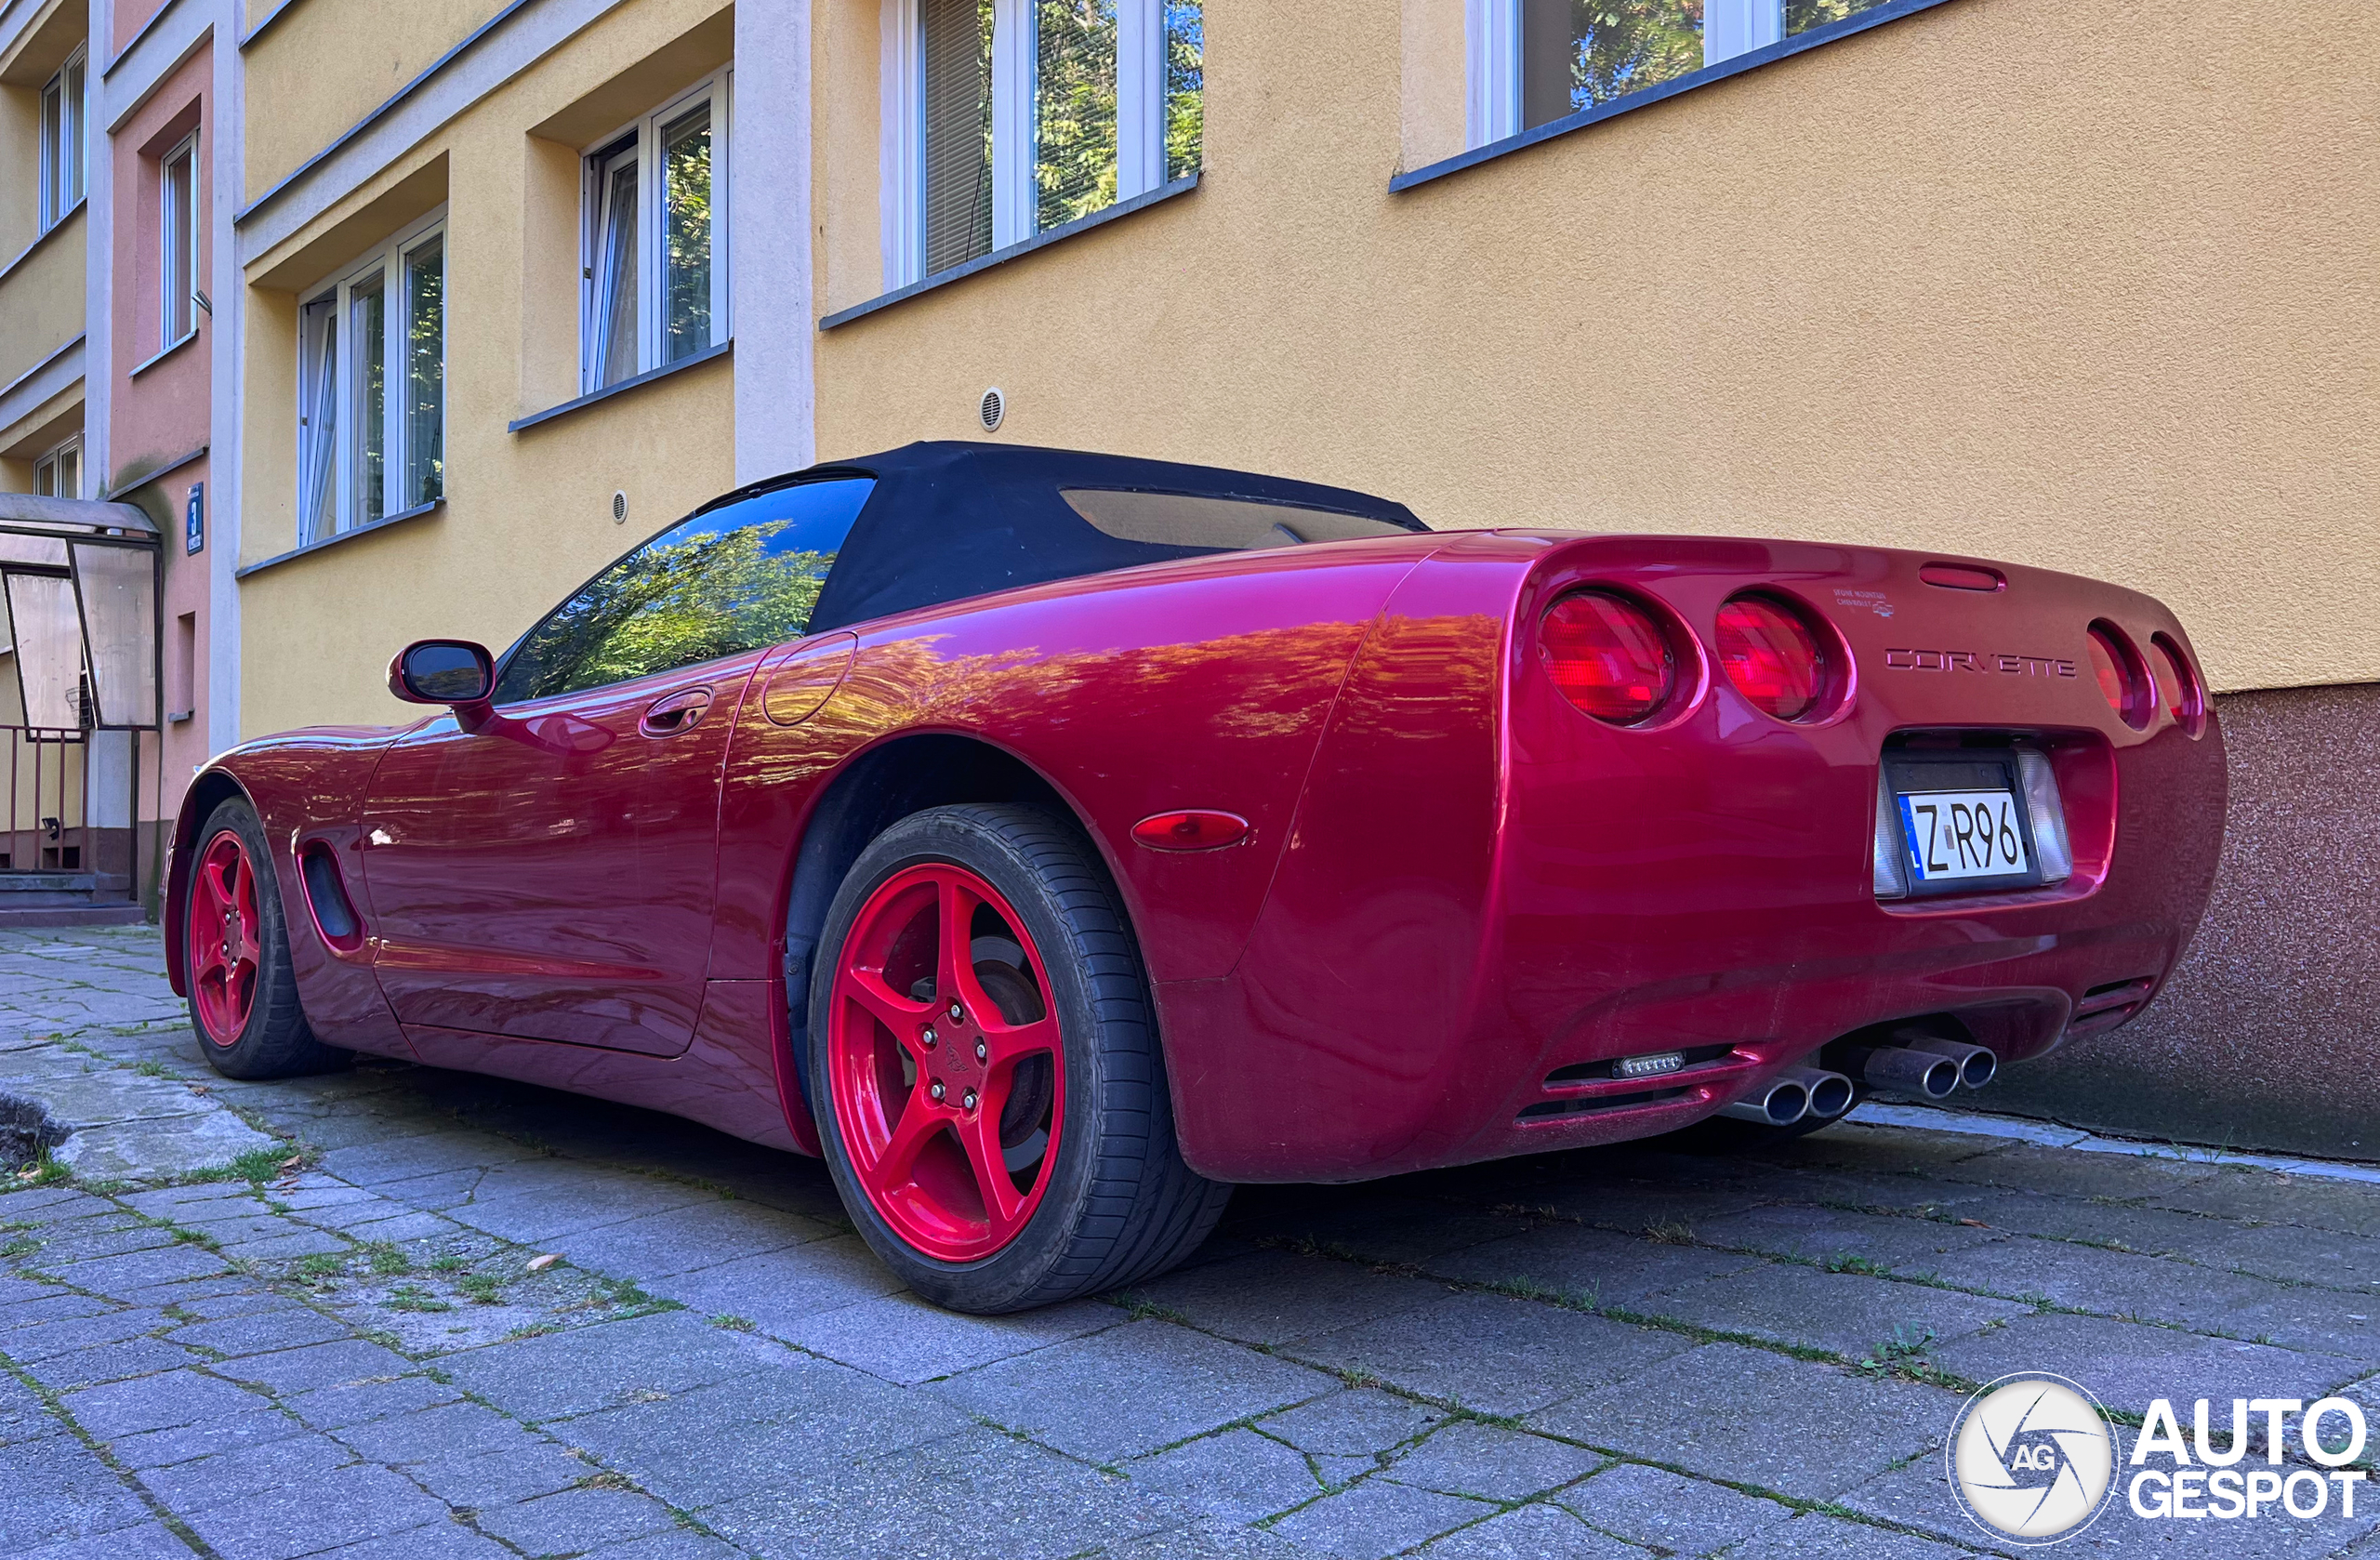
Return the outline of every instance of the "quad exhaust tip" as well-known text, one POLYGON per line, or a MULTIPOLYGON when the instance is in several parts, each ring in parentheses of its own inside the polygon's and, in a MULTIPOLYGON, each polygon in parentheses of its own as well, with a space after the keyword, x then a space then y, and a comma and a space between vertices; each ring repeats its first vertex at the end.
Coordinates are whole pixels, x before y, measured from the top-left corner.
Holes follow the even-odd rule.
POLYGON ((1806 1114, 1810 1117, 1830 1119, 1844 1114, 1855 1102, 1856 1089, 1852 1079, 1843 1074, 1807 1067, 1794 1067, 1780 1075, 1783 1079, 1798 1084, 1806 1091, 1808 1102, 1806 1114))
POLYGON ((1729 1117, 1776 1127, 1790 1126, 1800 1120, 1811 1108, 1811 1091, 1790 1074, 1772 1079, 1764 1090, 1723 1108, 1718 1114, 1729 1117))
POLYGON ((1856 1062, 1863 1080, 1871 1086, 1933 1100, 1947 1099, 1961 1084, 1961 1068, 1956 1059, 1929 1051, 1902 1047, 1884 1047, 1870 1051, 1856 1062))

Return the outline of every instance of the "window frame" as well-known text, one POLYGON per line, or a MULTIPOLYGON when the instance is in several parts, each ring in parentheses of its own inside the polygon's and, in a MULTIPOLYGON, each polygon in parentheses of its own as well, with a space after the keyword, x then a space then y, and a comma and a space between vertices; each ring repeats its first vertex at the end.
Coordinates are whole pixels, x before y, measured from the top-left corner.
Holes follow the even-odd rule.
POLYGON ((40 96, 36 145, 38 193, 36 231, 46 234, 82 204, 87 185, 89 84, 87 45, 77 46, 44 85, 40 96), (51 104, 58 105, 58 129, 52 133, 51 104), (61 177, 71 167, 72 179, 61 177))
POLYGON ((409 421, 404 413, 409 298, 406 287, 406 260, 434 238, 442 246, 439 446, 443 457, 451 412, 450 375, 452 251, 445 207, 409 225, 297 295, 297 367, 293 428, 298 431, 296 510, 298 547, 304 548, 358 529, 426 509, 445 499, 443 474, 437 494, 417 504, 405 504, 411 459, 409 421), (356 286, 377 281, 383 289, 380 513, 363 518, 357 503, 356 356, 350 326, 356 286), (336 382, 327 516, 309 513, 308 472, 314 445, 308 430, 321 368, 311 358, 305 319, 310 309, 329 302, 336 382))
MULTIPOLYGON (((925 63, 919 0, 883 0, 879 82, 879 203, 882 285, 887 293, 927 281, 925 63)), ((1055 230, 1038 227, 1038 7, 1035 0, 993 0, 992 69, 992 231, 988 254, 997 255, 1055 230)), ((1167 186, 1167 137, 1166 0, 1117 0, 1117 192, 1113 209, 1167 186)))
POLYGON ((33 491, 34 495, 72 498, 82 498, 82 457, 83 436, 79 431, 37 456, 34 462, 33 491), (73 460, 74 480, 72 484, 73 491, 63 491, 65 484, 58 483, 57 476, 64 459, 71 456, 73 460), (45 471, 49 473, 49 485, 60 490, 45 495, 45 471))
POLYGON ((660 137, 666 126, 705 102, 709 106, 711 145, 710 339, 703 350, 715 349, 732 338, 731 231, 733 66, 729 63, 580 149, 580 395, 585 396, 697 356, 699 351, 665 362, 666 239, 660 137), (611 170, 632 153, 637 173, 636 218, 637 303, 636 364, 630 371, 603 381, 606 322, 602 318, 605 282, 611 170))
POLYGON ((199 264, 205 224, 198 216, 204 196, 198 130, 194 128, 158 159, 160 327, 159 351, 170 350, 193 337, 198 330, 199 264), (186 159, 189 166, 189 193, 186 233, 175 233, 174 168, 186 159), (188 328, 176 333, 174 327, 180 309, 188 308, 188 328), (176 281, 185 284, 177 297, 176 281))

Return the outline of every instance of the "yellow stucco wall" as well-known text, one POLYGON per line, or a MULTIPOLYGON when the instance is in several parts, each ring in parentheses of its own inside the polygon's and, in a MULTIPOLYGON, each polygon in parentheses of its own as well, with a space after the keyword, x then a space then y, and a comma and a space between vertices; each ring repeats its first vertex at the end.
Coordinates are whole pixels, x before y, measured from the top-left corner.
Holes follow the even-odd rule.
POLYGON ((245 204, 273 185, 381 104, 501 8, 501 0, 311 0, 295 6, 246 51, 247 101, 245 204))
POLYGON ((10 383, 52 355, 85 329, 87 215, 81 208, 48 233, 39 247, 23 256, 0 280, 0 387, 10 383))
POLYGON ((416 713, 389 697, 382 681, 389 656, 414 637, 475 637, 500 650, 541 612, 616 554, 734 483, 732 366, 722 358, 514 435, 507 424, 575 394, 577 260, 575 238, 577 160, 529 132, 574 114, 621 121, 653 103, 608 104, 603 94, 624 74, 640 93, 651 86, 633 68, 721 11, 717 0, 633 0, 470 108, 364 189, 250 265, 242 562, 271 558, 295 546, 296 291, 344 259, 322 253, 322 235, 341 231, 360 253, 371 246, 352 219, 393 202, 409 212, 419 179, 443 171, 448 222, 446 502, 442 512, 350 539, 248 576, 243 583, 242 729, 251 734, 324 721, 397 721, 416 713), (629 522, 612 522, 614 491, 629 494, 629 522))
MULTIPOLYGON (((2380 7, 2325 3, 2284 27, 2246 26, 2229 0, 2159 0, 2091 7, 2053 0, 1959 0, 1397 196, 1390 173, 1460 137, 1459 0, 1320 0, 1298 6, 1210 0, 1206 178, 1196 192, 820 337, 818 451, 833 458, 922 437, 976 437, 975 398, 998 383, 1011 408, 999 437, 1244 466, 1399 496, 1438 527, 1514 524, 1836 538, 1991 556, 2090 574, 2155 592, 2180 610, 2218 688, 2380 680, 2380 313, 2370 276, 2380 221, 2368 61, 2380 48, 2380 7)), ((820 313, 877 293, 875 7, 866 0, 821 0, 816 14, 820 313)))

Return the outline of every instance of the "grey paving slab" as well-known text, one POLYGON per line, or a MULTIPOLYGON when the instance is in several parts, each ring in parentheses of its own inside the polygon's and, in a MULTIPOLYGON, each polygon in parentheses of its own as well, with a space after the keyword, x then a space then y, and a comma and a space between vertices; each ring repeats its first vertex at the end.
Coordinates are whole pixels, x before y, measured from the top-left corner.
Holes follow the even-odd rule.
POLYGON ((194 1245, 178 1244, 81 1262, 56 1264, 44 1268, 60 1280, 80 1289, 124 1296, 142 1289, 185 1279, 226 1274, 231 1270, 223 1259, 194 1245))
POLYGON ((1580 1303, 1635 1308, 1647 1295, 1698 1279, 1715 1277, 1764 1265, 1757 1257, 1700 1248, 1659 1243, 1613 1231, 1557 1223, 1461 1250, 1425 1264, 1433 1274, 1474 1283, 1528 1287, 1571 1297, 1580 1303))
POLYGON ((443 1524, 435 1522, 322 1552, 318 1560, 514 1560, 515 1552, 451 1520, 443 1524))
POLYGON ((2175 1399, 2292 1396, 2310 1401, 2365 1372, 2365 1368, 2348 1360, 2192 1334, 2173 1329, 2087 1316, 2043 1313, 1937 1349, 1934 1356, 1943 1368, 1980 1382, 2019 1370, 2049 1370, 2081 1382, 2109 1407, 2142 1413, 2157 1396, 2175 1399))
POLYGON ((1343 1390, 1264 1418, 1260 1423, 1264 1433, 1316 1455, 1372 1458, 1409 1442, 1447 1421, 1444 1412, 1378 1389, 1366 1387, 1343 1390))
POLYGON ((434 1524, 443 1528, 450 1525, 448 1507, 395 1473, 366 1463, 358 1464, 264 1490, 241 1501, 185 1514, 184 1520, 224 1560, 284 1560, 369 1539, 381 1539, 434 1524))
POLYGON ((1804 1499, 1827 1500, 1932 1447, 1945 1434, 1961 1401, 1955 1394, 1892 1380, 1866 1380, 1845 1369, 1729 1343, 1712 1343, 1670 1362, 1658 1377, 1588 1393, 1530 1418, 1532 1427, 1622 1455, 1667 1463, 1708 1477, 1755 1486, 1804 1499))
POLYGON ((713 1196, 646 1215, 554 1236, 544 1243, 583 1267, 633 1275, 645 1281, 828 1237, 839 1232, 818 1221, 739 1199, 724 1199, 713 1196))
POLYGON ((0 1349, 19 1364, 31 1364, 93 1347, 134 1339, 173 1325, 161 1310, 148 1307, 128 1307, 16 1328, 0 1327, 0 1349))
POLYGON ((1640 1463, 1620 1463, 1560 1492, 1554 1499, 1594 1528, 1646 1547, 1699 1560, 1792 1517, 1795 1508, 1640 1463))
POLYGON ((36 1546, 135 1526, 149 1519, 148 1508, 82 1442, 69 1436, 49 1436, 0 1448, 0 1553, 18 1553, 36 1546))
POLYGON ((2222 1218, 2331 1230, 2380 1237, 2380 1187, 2317 1180, 2228 1167, 2203 1177, 2173 1183, 2143 1195, 2154 1206, 2207 1213, 2222 1218))
POLYGON ((1151 1319, 1118 1328, 934 1383, 924 1390, 1004 1426, 1094 1462, 1113 1462, 1328 1392, 1339 1383, 1324 1373, 1234 1346, 1186 1328, 1151 1319), (1132 1382, 1130 1393, 1117 1394, 1108 1383, 1132 1382))
POLYGON ((394 1415, 414 1412, 459 1400, 461 1389, 425 1374, 402 1376, 393 1380, 369 1379, 338 1383, 282 1397, 278 1401, 288 1413, 311 1427, 334 1430, 394 1415))
POLYGON ((582 1560, 733 1560, 746 1553, 723 1540, 685 1527, 617 1543, 607 1543, 587 1552, 582 1560))
POLYGON ((1852 1359, 1870 1357, 1889 1343, 1915 1344, 1972 1335, 1992 1323, 2031 1314, 2030 1305, 1861 1275, 1829 1273, 1794 1264, 1765 1263, 1760 1268, 1691 1284, 1646 1298, 1637 1308, 1649 1315, 1678 1319, 1713 1330, 1827 1350, 1852 1359))
POLYGON ((898 1290, 901 1286, 856 1236, 846 1236, 745 1258, 652 1280, 643 1287, 654 1294, 676 1300, 703 1315, 724 1314, 745 1317, 774 1335, 784 1336, 807 1318, 898 1290))
POLYGON ((65 1540, 19 1552, 12 1560, 190 1560, 193 1553, 181 1539, 161 1522, 150 1521, 129 1527, 114 1528, 95 1535, 65 1540))
POLYGON ((1796 1257, 1823 1264, 1847 1265, 1851 1259, 1897 1274, 1934 1274, 1945 1259, 2008 1239, 2006 1233, 1996 1228, 1978 1228, 1951 1221, 1873 1214, 1836 1209, 1778 1204, 1705 1223, 1696 1234, 1710 1244, 1796 1257))
POLYGON ((1728 1560, 1956 1560, 1963 1551, 1934 1540, 1809 1513, 1754 1536, 1739 1549, 1730 1552, 1728 1560))
POLYGON ((1268 1531, 1230 1523, 1227 1519, 1208 1518, 1106 1546, 1095 1552, 1095 1560, 1299 1560, 1316 1553, 1268 1531))
POLYGON ((2048 1239, 2022 1239, 1994 1245, 1945 1259, 1936 1275, 1942 1283, 2006 1296, 2043 1298, 2058 1305, 2097 1314, 2225 1330, 2227 1313, 2276 1299, 2276 1286, 2263 1279, 2191 1268, 2164 1259, 2048 1239))
POLYGON ((1245 1523, 1288 1510, 1320 1496, 1324 1488, 1302 1453, 1251 1430, 1239 1428, 1207 1436, 1124 1464, 1124 1471, 1134 1482, 1216 1517, 1245 1523))
POLYGON ((1420 1395, 1488 1413, 1518 1415, 1657 1366, 1693 1346, 1687 1339, 1546 1304, 1489 1294, 1465 1293, 1444 1295, 1427 1306, 1294 1342, 1281 1351, 1286 1355, 1333 1368, 1362 1373, 1420 1395))
POLYGON ((372 1143, 335 1149, 323 1156, 322 1171, 349 1184, 375 1188, 428 1176, 464 1170, 478 1171, 492 1166, 536 1157, 536 1152, 493 1134, 461 1130, 442 1130, 408 1136, 390 1136, 372 1143))
POLYGON ((377 1343, 355 1338, 350 1338, 223 1361, 212 1367, 217 1374, 263 1388, 276 1395, 289 1395, 355 1382, 389 1380, 413 1372, 417 1368, 403 1355, 377 1343))
POLYGON ((174 1342, 231 1356, 260 1354, 344 1339, 350 1334, 347 1326, 299 1304, 288 1303, 277 1307, 181 1327, 166 1335, 174 1342))
POLYGON ((303 1434, 307 1426, 260 1396, 250 1396, 255 1408, 222 1413, 189 1423, 125 1435, 109 1441, 111 1453, 121 1466, 134 1470, 168 1466, 245 1447, 303 1434))
POLYGON ((603 1543, 635 1539, 672 1530, 678 1524, 668 1507, 647 1496, 617 1490, 579 1487, 479 1513, 478 1527, 530 1554, 580 1553, 603 1543))
POLYGON ((989 1553, 1010 1560, 1055 1560, 1180 1525, 1179 1509, 1118 1479, 992 1432, 978 1429, 887 1456, 818 1469, 802 1484, 708 1507, 699 1514, 706 1524, 737 1544, 772 1553, 899 1554, 906 1560, 976 1560, 989 1553))
POLYGON ((1011 1315, 977 1316, 945 1311, 904 1291, 781 1324, 777 1335, 800 1348, 905 1384, 942 1378, 1126 1323, 1129 1315, 1117 1307, 1095 1301, 1083 1301, 1011 1315))
POLYGON ((626 1401, 640 1392, 674 1393, 772 1368, 783 1355, 774 1345, 710 1327, 684 1312, 670 1312, 485 1346, 447 1357, 442 1364, 456 1383, 525 1420, 539 1421, 578 1414, 626 1401))
POLYGON ((773 1368, 675 1395, 649 1394, 622 1407, 559 1421, 550 1432, 681 1509, 700 1509, 761 1489, 800 1482, 821 1466, 841 1466, 973 1431, 977 1424, 965 1411, 922 1393, 904 1391, 852 1369, 824 1362, 790 1358, 773 1368))
POLYGON ((1134 1287, 1130 1296, 1179 1315, 1201 1329, 1245 1342, 1272 1344, 1414 1309, 1446 1294, 1445 1286, 1414 1278, 1377 1274, 1343 1262, 1269 1250, 1157 1277, 1134 1287))
POLYGON ((715 1199, 713 1194, 650 1177, 611 1171, 566 1161, 543 1159, 495 1166, 483 1176, 469 1202, 443 1210, 454 1221, 518 1243, 549 1246, 562 1236, 715 1199))
POLYGON ((405 1465, 404 1473, 433 1494, 457 1507, 475 1510, 520 1502, 572 1487, 595 1474, 594 1467, 556 1444, 538 1442, 512 1449, 477 1453, 405 1465))
POLYGON ((1444 1492, 1501 1501, 1520 1501, 1562 1487, 1590 1474, 1607 1461, 1602 1455, 1573 1445, 1475 1421, 1448 1424, 1395 1461, 1385 1476, 1395 1482, 1444 1492))
POLYGON ((175 1369, 201 1363, 204 1356, 157 1339, 142 1337, 53 1355, 28 1367, 28 1373, 46 1387, 60 1392, 175 1369))
POLYGON ((63 1423, 51 1415, 40 1397, 12 1376, 0 1373, 0 1447, 64 1432, 63 1423))
POLYGON ((1492 1504, 1374 1479, 1323 1498, 1280 1519, 1270 1530, 1302 1547, 1347 1560, 1380 1560, 1495 1514, 1492 1504))
POLYGON ((545 1444, 542 1439, 521 1426, 517 1421, 479 1404, 459 1401, 416 1412, 389 1416, 339 1429, 337 1440, 370 1461, 395 1465, 430 1461, 545 1444))
POLYGON ((249 1499, 263 1492, 295 1483, 318 1478, 359 1461, 351 1449, 320 1434, 302 1434, 239 1447, 147 1471, 141 1483, 171 1510, 184 1514, 249 1499))
POLYGON ((61 1405, 87 1433, 103 1439, 186 1425, 252 1410, 263 1400, 231 1382, 193 1369, 181 1369, 75 1391, 63 1395, 61 1405))
POLYGON ((1942 1178, 2076 1196, 2162 1201, 2186 1195, 2229 1173, 2213 1164, 2173 1157, 2080 1153, 2025 1144, 2012 1144, 1934 1168, 1933 1173, 1942 1178))
POLYGON ((1459 1530, 1435 1541, 1419 1553, 1427 1560, 1651 1560, 1647 1552, 1598 1532, 1558 1506, 1539 1503, 1523 1506, 1459 1530))

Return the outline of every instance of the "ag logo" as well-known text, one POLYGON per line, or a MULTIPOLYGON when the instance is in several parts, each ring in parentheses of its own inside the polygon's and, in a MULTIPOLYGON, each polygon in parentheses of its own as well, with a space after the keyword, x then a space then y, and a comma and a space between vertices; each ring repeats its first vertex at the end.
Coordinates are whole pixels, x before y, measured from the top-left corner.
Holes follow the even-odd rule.
POLYGON ((1967 1515, 1992 1537, 2029 1546, 2052 1544, 2080 1532, 2104 1510, 2113 1491, 2118 1449, 2113 1434, 2089 1393, 2069 1380, 2043 1373, 2019 1373, 1991 1382, 1968 1400, 1954 1423, 1947 1449, 1950 1484, 1967 1515))

